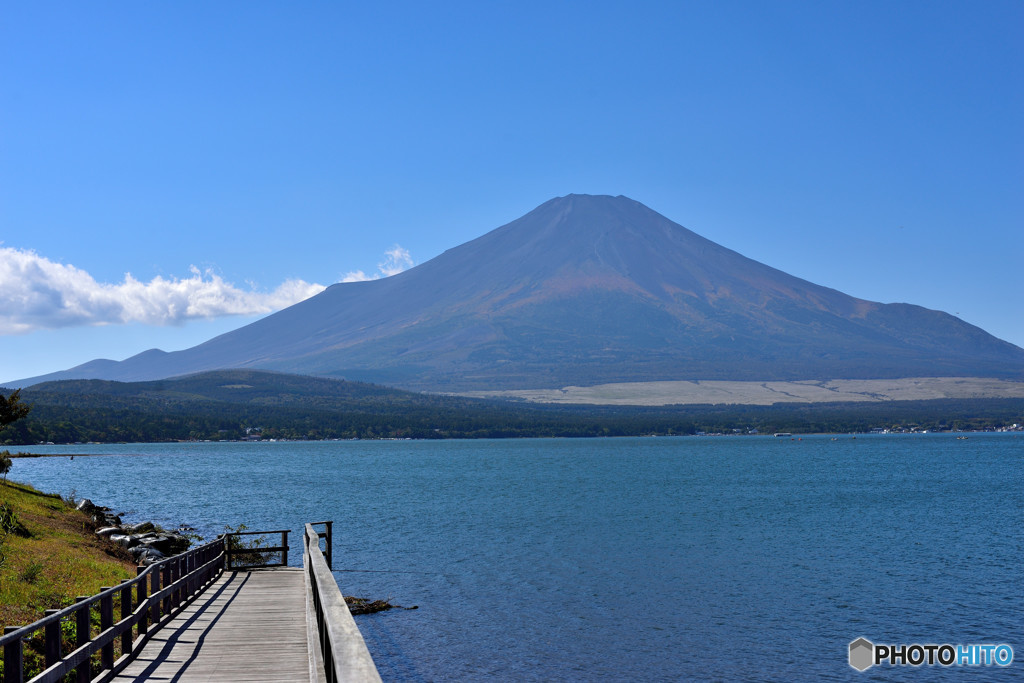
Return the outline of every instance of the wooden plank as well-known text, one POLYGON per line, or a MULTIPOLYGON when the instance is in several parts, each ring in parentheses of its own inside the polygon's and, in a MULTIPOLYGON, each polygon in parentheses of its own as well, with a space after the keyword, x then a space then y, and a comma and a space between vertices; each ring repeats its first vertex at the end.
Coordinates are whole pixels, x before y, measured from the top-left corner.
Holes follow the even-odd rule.
POLYGON ((309 661, 303 576, 299 568, 278 568, 234 572, 226 571, 220 579, 148 641, 136 658, 113 681, 159 679, 181 681, 297 681, 309 679, 309 661))

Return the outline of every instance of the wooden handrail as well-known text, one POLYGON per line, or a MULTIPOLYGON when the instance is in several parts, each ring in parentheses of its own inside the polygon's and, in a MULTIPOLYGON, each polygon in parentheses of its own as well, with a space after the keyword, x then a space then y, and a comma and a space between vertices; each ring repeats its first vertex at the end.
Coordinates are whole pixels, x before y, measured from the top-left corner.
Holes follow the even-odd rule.
POLYGON ((333 570, 332 557, 332 550, 333 544, 332 539, 333 521, 323 521, 319 522, 312 522, 308 524, 311 526, 325 525, 325 531, 319 533, 319 538, 326 539, 326 548, 325 557, 328 568, 333 570))
MULTIPOLYGON (((103 588, 97 595, 79 597, 74 605, 58 611, 49 611, 43 618, 24 627, 7 627, 0 639, 4 665, 3 683, 24 683, 23 641, 39 630, 45 631, 45 669, 31 679, 30 683, 55 683, 74 671, 77 682, 110 681, 124 669, 145 642, 179 613, 228 568, 229 552, 227 534, 214 541, 138 570, 137 576, 114 587, 103 588), (73 618, 76 625, 76 648, 66 654, 61 654, 60 623, 73 618), (92 609, 98 606, 100 613, 100 632, 93 638, 90 628, 92 609), (101 675, 93 680, 91 672, 91 657, 100 653, 101 675), (120 620, 114 622, 113 601, 116 595, 121 601, 120 620), (119 638, 123 654, 114 661, 114 644, 119 638), (137 627, 138 636, 133 639, 132 632, 137 627)), ((331 572, 332 521, 305 524, 303 572, 306 595, 306 616, 311 659, 310 680, 332 683, 343 681, 376 683, 381 680, 371 656, 331 572), (326 557, 320 546, 320 539, 326 539, 326 557), (325 532, 314 531, 313 525, 325 525, 325 532)), ((287 550, 287 530, 236 533, 232 535, 283 534, 284 548, 253 548, 250 552, 287 550)))
POLYGON ((144 569, 140 568, 137 576, 114 587, 104 588, 97 595, 78 598, 75 604, 61 610, 50 612, 40 620, 23 627, 8 627, 0 640, 4 661, 4 683, 24 683, 23 641, 42 628, 45 632, 46 668, 32 679, 32 683, 54 683, 75 670, 77 681, 91 681, 90 657, 97 652, 101 653, 101 666, 106 671, 103 681, 112 678, 127 664, 135 650, 152 635, 154 631, 168 622, 223 571, 225 563, 225 539, 221 537, 215 541, 155 563, 144 569), (62 657, 60 650, 60 622, 73 617, 76 621, 76 649, 62 657), (94 639, 89 632, 90 611, 98 602, 101 615, 101 631, 94 639), (120 621, 113 622, 113 597, 118 594, 122 602, 120 621), (117 661, 113 661, 113 643, 120 637, 123 654, 117 661), (133 640, 130 634, 138 623, 139 636, 133 640), (134 609, 130 609, 133 586, 136 594, 134 609), (152 583, 152 592, 147 591, 147 582, 152 583))
MULTIPOLYGON (((327 525, 327 532, 322 534, 313 529, 313 524, 305 524, 303 566, 307 595, 307 622, 311 648, 315 648, 313 660, 317 666, 322 664, 325 683, 348 681, 375 683, 381 681, 378 671, 348 608, 320 547, 320 538, 327 538, 328 554, 332 545, 330 522, 319 522, 327 525)), ((311 678, 318 672, 311 671, 311 678)))
POLYGON ((263 567, 287 566, 289 549, 288 540, 289 530, 272 530, 268 531, 246 531, 230 532, 225 534, 226 564, 226 569, 245 569, 263 567), (251 535, 269 535, 271 534, 280 534, 281 541, 279 546, 275 546, 248 548, 234 548, 232 543, 229 539, 236 536, 251 535), (249 556, 273 552, 281 552, 280 562, 276 563, 261 562, 257 563, 248 563, 236 567, 232 558, 239 556, 249 556))

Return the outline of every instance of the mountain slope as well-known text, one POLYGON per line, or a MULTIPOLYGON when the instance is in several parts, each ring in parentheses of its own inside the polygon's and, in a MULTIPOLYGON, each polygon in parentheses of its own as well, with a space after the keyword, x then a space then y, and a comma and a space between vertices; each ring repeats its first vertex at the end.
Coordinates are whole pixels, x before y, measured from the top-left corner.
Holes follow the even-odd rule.
POLYGON ((153 379, 222 368, 241 367, 363 380, 422 390, 516 389, 675 379, 769 380, 938 376, 1024 377, 1024 351, 952 316, 908 304, 883 304, 862 300, 788 275, 707 240, 626 197, 572 195, 551 200, 519 219, 396 276, 376 281, 334 285, 315 297, 191 349, 173 353, 150 351, 116 364, 101 360, 49 378, 90 377, 124 380, 153 379))

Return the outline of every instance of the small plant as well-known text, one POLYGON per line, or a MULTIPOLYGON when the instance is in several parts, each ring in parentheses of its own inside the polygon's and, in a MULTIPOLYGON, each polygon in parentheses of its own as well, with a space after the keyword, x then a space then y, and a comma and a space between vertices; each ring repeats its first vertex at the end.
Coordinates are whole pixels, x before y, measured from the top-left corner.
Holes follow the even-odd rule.
POLYGON ((225 526, 227 551, 231 557, 230 561, 233 568, 256 567, 266 565, 273 559, 277 552, 261 550, 264 546, 264 539, 257 535, 247 535, 247 540, 242 540, 243 536, 235 535, 247 531, 248 527, 244 524, 240 524, 236 527, 225 526))
POLYGON ((0 538, 5 537, 9 534, 12 534, 23 537, 30 537, 31 535, 28 530, 21 522, 13 506, 9 502, 0 503, 0 538))
POLYGON ((12 534, 20 536, 29 536, 29 532, 21 523, 12 505, 6 501, 0 505, 0 571, 6 565, 7 559, 6 549, 4 545, 8 537, 12 534))
POLYGON ((203 544, 205 539, 202 535, 194 531, 180 530, 179 533, 190 541, 190 546, 194 547, 203 544))
POLYGON ((13 465, 13 461, 9 450, 0 452, 0 472, 3 476, 5 484, 7 479, 7 475, 13 465))
POLYGON ((39 579, 42 573, 44 567, 43 562, 33 561, 23 568, 20 575, 21 580, 29 584, 35 584, 39 579))

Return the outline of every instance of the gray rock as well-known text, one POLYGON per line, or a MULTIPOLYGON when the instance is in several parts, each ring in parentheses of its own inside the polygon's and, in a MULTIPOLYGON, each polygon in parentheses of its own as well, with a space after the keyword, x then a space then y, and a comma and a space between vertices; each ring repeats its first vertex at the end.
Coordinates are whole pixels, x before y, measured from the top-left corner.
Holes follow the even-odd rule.
POLYGON ((118 544, 126 548, 129 548, 140 545, 138 537, 125 534, 113 534, 108 538, 113 542, 118 544))
POLYGON ((100 527, 95 533, 102 537, 106 537, 124 547, 132 550, 134 556, 138 547, 143 548, 137 552, 152 551, 147 557, 162 558, 182 553, 191 545, 191 541, 179 531, 165 531, 151 522, 146 522, 124 525, 119 515, 112 514, 110 508, 94 505, 90 499, 82 499, 77 505, 78 509, 91 515, 95 524, 100 527))
POLYGON ((157 549, 166 555, 171 556, 186 551, 189 545, 189 540, 182 535, 172 532, 167 532, 144 537, 140 537, 140 542, 145 546, 157 549))
POLYGON ((100 526, 119 526, 123 523, 120 517, 110 512, 109 508, 94 508, 92 515, 92 519, 94 523, 100 526))
POLYGON ((137 564, 147 566, 166 558, 160 551, 150 547, 144 546, 136 546, 129 551, 137 564))

